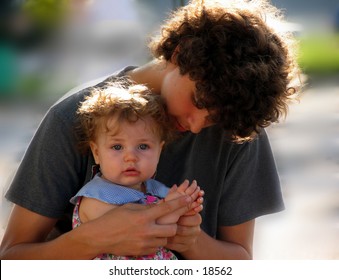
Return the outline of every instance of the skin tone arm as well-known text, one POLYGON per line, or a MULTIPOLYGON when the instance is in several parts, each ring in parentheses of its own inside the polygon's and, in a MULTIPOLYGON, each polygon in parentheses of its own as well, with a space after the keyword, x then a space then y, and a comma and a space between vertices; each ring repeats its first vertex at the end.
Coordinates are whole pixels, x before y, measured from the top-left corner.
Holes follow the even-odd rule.
POLYGON ((197 237, 189 244, 182 242, 189 234, 187 230, 190 221, 184 220, 188 218, 184 216, 178 222, 177 236, 168 239, 168 243, 166 247, 172 250, 176 250, 182 254, 185 259, 230 259, 234 260, 239 259, 253 259, 253 240, 255 220, 252 220, 236 226, 227 226, 219 227, 219 232, 216 240, 201 230, 197 237), (179 223, 185 223, 186 227, 181 227, 179 223))
MULTIPOLYGON (((99 218, 88 222, 77 228, 68 232, 53 240, 45 242, 47 236, 54 226, 57 220, 39 215, 26 209, 16 205, 13 210, 1 245, 0 256, 1 259, 90 259, 103 252, 113 252, 118 255, 145 254, 154 253, 157 247, 166 245, 168 237, 172 237, 176 234, 177 228, 176 224, 168 225, 158 225, 155 220, 162 216, 170 213, 178 209, 182 209, 182 215, 187 211, 192 199, 188 196, 183 196, 176 199, 162 203, 153 207, 146 207, 142 205, 137 205, 127 204, 109 211, 99 218)), ((197 224, 191 228, 195 229, 200 226, 197 224)))
MULTIPOLYGON (((193 201, 189 206, 189 211, 186 212, 185 215, 194 215, 202 210, 202 204, 203 200, 202 196, 205 194, 201 191, 195 180, 190 185, 188 180, 186 180, 178 187, 175 185, 171 188, 167 196, 161 203, 166 200, 168 201, 187 195, 191 197, 191 201, 193 201)), ((110 210, 118 207, 122 207, 120 205, 110 204, 93 198, 83 197, 79 209, 79 213, 82 224, 95 219, 96 219, 103 215, 110 210)), ((157 224, 163 225, 176 223, 182 214, 181 208, 171 213, 163 216, 157 219, 157 224)))

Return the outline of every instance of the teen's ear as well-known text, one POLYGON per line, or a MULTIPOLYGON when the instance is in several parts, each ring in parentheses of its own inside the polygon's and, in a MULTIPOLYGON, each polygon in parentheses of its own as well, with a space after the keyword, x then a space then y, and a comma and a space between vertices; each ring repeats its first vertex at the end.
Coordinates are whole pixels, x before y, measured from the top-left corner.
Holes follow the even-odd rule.
POLYGON ((173 52, 171 56, 170 62, 175 65, 177 65, 177 56, 179 53, 179 46, 177 46, 173 52))
POLYGON ((95 160, 96 165, 97 164, 100 164, 99 156, 98 152, 98 148, 97 144, 93 141, 90 141, 90 147, 95 160))

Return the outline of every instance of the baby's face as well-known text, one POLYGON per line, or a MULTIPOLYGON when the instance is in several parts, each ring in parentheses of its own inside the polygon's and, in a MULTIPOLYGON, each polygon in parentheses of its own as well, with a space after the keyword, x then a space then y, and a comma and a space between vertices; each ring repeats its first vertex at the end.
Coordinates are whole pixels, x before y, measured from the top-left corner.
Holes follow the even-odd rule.
POLYGON ((100 168, 103 178, 117 184, 139 189, 142 182, 152 177, 156 170, 160 155, 164 142, 159 139, 159 136, 154 134, 151 129, 152 122, 151 118, 141 119, 134 123, 130 123, 126 121, 118 123, 112 118, 107 123, 108 132, 106 129, 99 129, 95 141, 91 142, 91 148, 97 164, 100 164, 100 168), (118 124, 119 129, 116 128, 118 124))

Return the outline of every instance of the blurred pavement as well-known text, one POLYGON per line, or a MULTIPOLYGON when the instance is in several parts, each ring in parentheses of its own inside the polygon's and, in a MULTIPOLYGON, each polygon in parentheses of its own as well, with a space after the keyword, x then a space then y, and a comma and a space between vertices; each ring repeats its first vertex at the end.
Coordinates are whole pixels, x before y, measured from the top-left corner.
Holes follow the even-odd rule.
POLYGON ((268 129, 268 132, 280 175, 286 210, 277 214, 265 216, 257 219, 255 242, 255 259, 339 259, 339 75, 332 77, 320 78, 309 81, 309 85, 299 104, 295 104, 290 107, 290 111, 285 121, 268 129))

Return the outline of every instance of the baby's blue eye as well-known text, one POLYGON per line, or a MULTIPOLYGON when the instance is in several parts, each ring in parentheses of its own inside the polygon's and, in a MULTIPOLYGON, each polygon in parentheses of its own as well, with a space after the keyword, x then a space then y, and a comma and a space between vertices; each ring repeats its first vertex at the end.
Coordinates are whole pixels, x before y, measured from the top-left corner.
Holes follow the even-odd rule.
POLYGON ((139 149, 143 150, 147 150, 149 147, 149 145, 145 144, 140 144, 139 147, 139 149))
POLYGON ((122 149, 122 145, 116 144, 118 145, 113 145, 112 148, 114 150, 121 150, 122 149))

